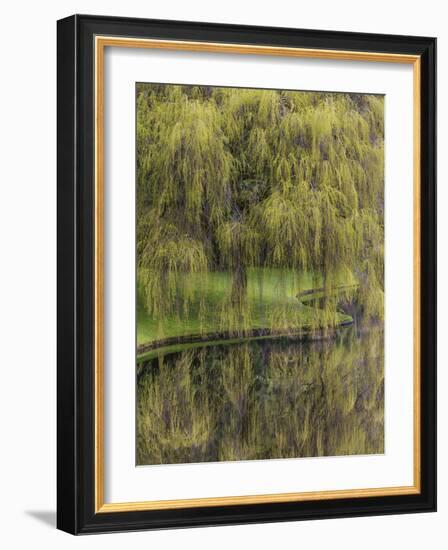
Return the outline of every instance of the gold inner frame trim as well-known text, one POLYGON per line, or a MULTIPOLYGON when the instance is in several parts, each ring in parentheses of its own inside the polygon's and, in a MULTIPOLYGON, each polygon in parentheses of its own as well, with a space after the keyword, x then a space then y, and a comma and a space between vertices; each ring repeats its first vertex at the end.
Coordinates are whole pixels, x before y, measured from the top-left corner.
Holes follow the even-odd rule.
POLYGON ((421 314, 420 293, 421 261, 420 206, 421 184, 421 133, 420 129, 421 111, 421 61, 420 56, 373 52, 315 49, 187 41, 127 38, 108 36, 96 36, 94 45, 95 65, 95 270, 95 321, 94 367, 95 371, 95 423, 94 428, 95 446, 95 490, 94 503, 95 513, 104 513, 233 505, 308 501, 419 494, 421 490, 421 385, 420 318, 421 314), (413 371, 413 462, 413 485, 408 486, 301 492, 153 501, 104 503, 104 52, 106 47, 141 48, 203 52, 295 57, 334 60, 404 63, 413 65, 413 239, 414 263, 413 267, 414 329, 413 371))

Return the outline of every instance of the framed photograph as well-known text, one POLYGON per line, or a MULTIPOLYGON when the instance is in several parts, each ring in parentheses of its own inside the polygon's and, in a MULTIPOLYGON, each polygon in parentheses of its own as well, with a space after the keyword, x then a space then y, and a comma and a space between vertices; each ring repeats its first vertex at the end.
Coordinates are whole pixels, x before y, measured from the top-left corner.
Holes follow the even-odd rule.
POLYGON ((433 511, 436 507, 436 377, 435 92, 436 40, 431 38, 74 15, 58 23, 58 527, 72 534, 433 511))

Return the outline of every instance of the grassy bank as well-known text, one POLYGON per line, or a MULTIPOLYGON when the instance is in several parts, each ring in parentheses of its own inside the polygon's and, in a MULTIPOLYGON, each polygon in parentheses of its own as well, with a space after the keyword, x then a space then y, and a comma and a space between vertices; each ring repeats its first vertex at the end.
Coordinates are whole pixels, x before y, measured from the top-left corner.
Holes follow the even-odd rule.
MULTIPOLYGON (((328 313, 314 306, 312 302, 319 298, 321 294, 318 290, 323 285, 322 278, 313 274, 305 273, 298 276, 290 270, 266 269, 252 269, 248 272, 247 295, 247 311, 249 323, 244 326, 254 331, 270 328, 274 330, 297 330, 320 326, 336 325, 351 321, 350 316, 340 312, 331 312, 332 319, 328 319, 328 313), (316 288, 316 293, 308 293, 299 300, 296 295, 316 288)), ((161 321, 148 315, 140 299, 137 310, 137 345, 147 344, 160 340, 202 335, 215 333, 226 329, 223 319, 226 300, 231 288, 231 278, 227 272, 214 272, 206 274, 189 274, 185 290, 193 295, 188 311, 184 311, 179 315, 167 316, 161 321)), ((354 281, 341 278, 335 281, 336 285, 351 285, 354 281)))

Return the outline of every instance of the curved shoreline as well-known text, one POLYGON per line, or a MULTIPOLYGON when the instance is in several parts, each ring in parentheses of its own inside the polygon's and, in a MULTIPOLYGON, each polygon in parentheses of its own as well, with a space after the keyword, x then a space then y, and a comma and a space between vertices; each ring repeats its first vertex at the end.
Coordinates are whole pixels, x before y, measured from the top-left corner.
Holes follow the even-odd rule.
MULTIPOLYGON (((335 336, 340 328, 344 328, 353 324, 353 317, 342 321, 334 327, 307 328, 306 326, 299 328, 276 329, 266 328, 249 329, 241 331, 216 331, 200 334, 192 334, 165 338, 148 342, 137 346, 136 361, 140 363, 153 355, 155 351, 160 349, 191 344, 207 345, 207 342, 211 342, 236 340, 237 341, 261 338, 274 337, 291 337, 303 341, 309 341, 329 339, 335 336)), ((306 290, 296 295, 298 302, 304 305, 310 300, 318 298, 320 294, 324 291, 324 287, 306 290)), ((359 285, 341 285, 333 290, 338 293, 356 288, 359 285)))
POLYGON ((238 343, 244 340, 249 340, 280 337, 290 337, 302 341, 315 341, 329 339, 335 337, 341 329, 353 325, 353 319, 349 321, 345 320, 335 327, 329 328, 306 329, 304 328, 295 330, 289 329, 272 329, 268 328, 260 329, 250 329, 241 333, 228 331, 209 333, 201 335, 191 335, 168 338, 147 343, 137 347, 137 353, 136 362, 140 363, 151 358, 159 352, 167 348, 174 348, 191 344, 196 344, 200 346, 212 345, 221 341, 225 343, 238 343))

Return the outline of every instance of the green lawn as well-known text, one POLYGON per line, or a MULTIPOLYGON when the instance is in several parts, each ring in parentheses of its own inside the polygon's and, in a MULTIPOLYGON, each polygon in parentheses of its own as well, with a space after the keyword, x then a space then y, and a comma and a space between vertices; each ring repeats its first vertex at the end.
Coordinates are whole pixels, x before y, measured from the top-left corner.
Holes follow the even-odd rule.
MULTIPOLYGON (((322 286, 322 279, 306 272, 299 277, 290 270, 266 269, 250 269, 248 275, 248 285, 247 294, 251 329, 262 329, 273 326, 273 319, 278 319, 279 328, 285 328, 285 323, 294 328, 305 328, 316 319, 316 308, 307 306, 308 302, 319 297, 320 293, 309 294, 300 301, 296 298, 298 293, 322 286)), ((198 313, 199 291, 197 304, 194 300, 187 316, 166 318, 162 324, 148 315, 140 302, 137 309, 137 344, 140 345, 164 338, 183 337, 218 332, 220 328, 220 319, 225 298, 230 289, 231 281, 230 274, 225 272, 213 272, 206 274, 194 274, 188 276, 188 284, 193 291, 200 289, 205 296, 205 313, 200 321, 198 313)), ((341 313, 337 313, 337 322, 351 321, 350 317, 341 313)), ((343 280, 340 284, 353 284, 354 281, 343 280)))

